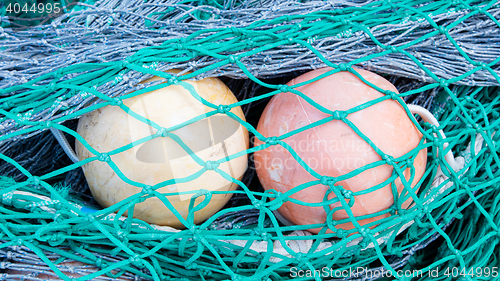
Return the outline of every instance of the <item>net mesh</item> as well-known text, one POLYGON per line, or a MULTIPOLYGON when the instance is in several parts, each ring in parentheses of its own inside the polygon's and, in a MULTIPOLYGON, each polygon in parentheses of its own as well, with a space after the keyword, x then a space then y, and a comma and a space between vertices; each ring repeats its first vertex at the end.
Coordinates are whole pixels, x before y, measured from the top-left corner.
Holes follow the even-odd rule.
MULTIPOLYGON (((339 273, 360 268, 364 270, 332 278, 347 280, 371 280, 390 274, 401 280, 447 280, 457 270, 465 280, 491 280, 497 276, 500 234, 498 229, 499 171, 498 134, 500 110, 498 92, 500 59, 498 43, 500 5, 494 1, 333 1, 329 2, 247 1, 83 1, 70 12, 55 19, 51 24, 18 30, 6 17, 2 17, 0 49, 0 166, 1 180, 0 233, 1 279, 44 280, 43 274, 55 274, 67 280, 71 276, 84 280, 105 280, 113 278, 167 280, 181 278, 188 280, 285 280, 302 270, 304 280, 322 280, 322 273, 306 274, 327 268, 339 273), (130 113, 123 100, 174 84, 182 86, 212 111, 181 124, 185 126, 213 115, 223 114, 238 122, 263 144, 212 162, 197 161, 201 174, 213 169, 240 186, 226 207, 204 222, 196 225, 189 219, 179 217, 187 229, 180 230, 150 224, 120 215, 149 197, 157 197, 170 207, 169 195, 156 190, 173 182, 165 182, 152 186, 134 182, 118 169, 110 157, 154 138, 170 138, 187 148, 172 128, 163 128, 132 112, 132 117, 153 127, 155 134, 113 151, 96 151, 75 131, 77 119, 86 113, 111 105, 130 113), (399 102, 408 115, 413 115, 406 103, 420 105, 428 109, 439 122, 439 127, 418 118, 415 125, 424 136, 420 145, 405 156, 395 159, 373 146, 384 163, 393 166, 393 179, 413 165, 412 160, 421 149, 428 150, 428 163, 417 194, 406 182, 404 194, 393 194, 399 203, 371 217, 386 213, 392 214, 369 227, 360 225, 349 207, 359 193, 348 194, 331 179, 309 167, 286 142, 286 137, 332 120, 341 120, 366 141, 371 142, 346 116, 363 108, 359 106, 345 111, 330 111, 284 83, 305 71, 325 66, 331 67, 329 74, 348 71, 385 95, 362 106, 369 106, 390 99, 399 102), (356 227, 350 231, 337 229, 338 222, 328 218, 321 233, 312 235, 306 231, 311 226, 283 225, 273 213, 288 197, 282 193, 263 191, 249 160, 249 168, 242 180, 234 179, 216 167, 230 160, 275 145, 284 147, 317 180, 308 184, 323 184, 330 187, 356 227), (264 106, 274 94, 291 91, 330 116, 322 120, 283 136, 263 137, 255 128, 264 106), (106 162, 123 181, 142 188, 142 192, 108 208, 99 208, 90 196, 80 168, 90 161, 106 162), (187 81, 220 75, 238 97, 238 103, 223 106, 203 100, 187 81), (59 131, 72 143, 75 138, 96 156, 74 164, 54 136, 59 131), (354 66, 382 73, 398 87, 399 94, 383 90, 363 79, 354 66), (247 122, 230 111, 242 105, 247 122), (414 205, 407 209, 401 207, 402 198, 413 198, 414 205), (138 83, 152 76, 165 78, 148 84, 138 83), (452 166, 447 155, 451 153, 461 166, 452 166), (183 69, 177 75, 165 71, 172 69, 183 69), (408 270, 409 276, 401 276, 399 270, 408 270)), ((214 192, 201 188, 189 193, 204 200, 192 212, 209 201, 214 192)), ((184 180, 193 181, 198 175, 193 174, 184 180)), ((327 209, 331 203, 326 200, 321 204, 327 209)), ((365 166, 356 170, 361 172, 371 167, 365 166)))

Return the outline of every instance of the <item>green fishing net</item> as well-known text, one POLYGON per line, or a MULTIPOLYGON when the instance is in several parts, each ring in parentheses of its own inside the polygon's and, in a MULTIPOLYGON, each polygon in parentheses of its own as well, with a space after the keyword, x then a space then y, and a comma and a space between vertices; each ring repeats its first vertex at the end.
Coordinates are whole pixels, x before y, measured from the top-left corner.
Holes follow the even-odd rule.
MULTIPOLYGON (((500 65, 500 3, 491 1, 331 1, 103 1, 81 1, 47 23, 20 27, 26 16, 7 14, 7 4, 3 2, 0 32, 0 263, 0 280, 38 280, 51 278, 86 280, 278 280, 497 280, 500 273, 499 189, 500 65), (362 218, 391 215, 369 225, 360 225, 350 209, 359 193, 346 192, 333 178, 316 173, 286 142, 287 137, 333 120, 345 122, 380 155, 379 163, 393 166, 392 182, 411 166, 418 151, 427 149, 427 165, 417 192, 405 181, 403 194, 394 194, 396 203, 386 210, 362 218), (294 193, 316 183, 328 186, 356 229, 338 229, 330 215, 319 234, 308 233, 309 225, 290 225, 275 212, 290 196, 262 188, 255 173, 252 153, 273 146, 283 146, 316 180, 293 189, 294 193), (112 160, 112 156, 158 138, 172 138, 199 166, 199 173, 150 186, 130 180, 112 160), (347 118, 350 114, 390 98, 401 105, 424 137, 417 148, 396 159, 382 152, 347 118), (348 70, 385 96, 345 111, 330 111, 312 100, 285 83, 304 72, 327 66, 332 69, 325 76, 348 70), (185 194, 192 196, 189 216, 179 218, 185 229, 160 226, 122 215, 144 200, 155 196, 172 209, 169 198, 180 194, 158 192, 159 188, 181 181, 191 181, 207 171, 215 171, 239 186, 235 191, 210 191, 202 186, 185 194), (221 113, 244 126, 252 138, 263 143, 213 161, 201 161, 174 131, 221 113), (134 119, 152 126, 153 134, 112 151, 98 151, 75 132, 79 117, 106 106, 120 107, 134 119), (182 86, 199 102, 211 110, 172 128, 164 128, 133 112, 123 102, 129 98, 172 85, 182 86), (329 117, 281 136, 263 137, 256 129, 259 116, 272 96, 291 91, 329 117), (93 160, 108 164, 123 181, 139 187, 143 191, 108 208, 101 208, 92 197, 81 167, 93 160), (235 94, 239 102, 228 105, 214 104, 202 98, 187 81, 219 76, 235 94), (193 213, 207 205, 214 194, 233 194, 226 206, 203 223, 193 224, 193 213), (362 78, 356 70, 361 68, 377 72, 395 85, 400 94, 380 89, 362 78), (217 167, 243 155, 249 155, 248 169, 240 181, 217 167), (75 139, 96 155, 80 162, 73 153, 75 139), (230 111, 241 105, 246 121, 230 111), (407 210, 400 205, 410 196, 414 202, 407 210), (139 83, 153 76, 164 78, 151 83, 139 83)), ((343 177, 349 178, 372 167, 368 164, 343 177)), ((327 193, 321 207, 331 211, 327 193)), ((382 186, 373 186, 365 192, 373 192, 382 186)), ((293 200, 297 204, 310 206, 314 204, 293 200)))

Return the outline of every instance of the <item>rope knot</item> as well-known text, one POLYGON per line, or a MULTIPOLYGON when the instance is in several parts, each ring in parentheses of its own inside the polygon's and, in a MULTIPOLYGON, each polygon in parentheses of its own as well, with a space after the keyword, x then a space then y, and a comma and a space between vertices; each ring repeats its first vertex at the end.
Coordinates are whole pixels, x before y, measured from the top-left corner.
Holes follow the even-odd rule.
POLYGON ((260 235, 260 236, 263 242, 264 241, 269 241, 271 239, 271 235, 270 234, 266 232, 262 232, 260 235))
POLYGON ((232 33, 236 35, 236 36, 240 36, 242 34, 240 30, 237 28, 233 26, 230 28, 230 29, 232 33))
POLYGON ((210 191, 206 189, 199 189, 197 193, 193 196, 197 197, 204 196, 210 193, 210 191))
POLYGON ((300 266, 301 264, 301 267, 308 263, 309 263, 309 257, 308 259, 307 255, 303 254, 302 252, 298 252, 296 256, 295 257, 295 258, 297 261, 300 266))
POLYGON ((183 44, 179 43, 174 43, 172 47, 176 50, 180 50, 184 49, 184 48, 183 44))
POLYGON ((118 230, 116 234, 118 237, 119 238, 123 240, 124 237, 125 239, 126 233, 124 231, 120 230, 118 230))
POLYGON ((101 258, 97 258, 97 260, 95 262, 96 267, 101 268, 105 267, 106 263, 102 261, 104 260, 101 258))
POLYGON ((443 86, 443 88, 448 86, 450 84, 444 79, 440 79, 439 84, 442 88, 443 86))
POLYGON ((471 64, 477 67, 479 67, 486 68, 486 64, 484 62, 478 61, 472 61, 471 64))
POLYGON ((369 228, 361 228, 360 233, 363 237, 367 238, 370 233, 371 233, 371 229, 369 228))
POLYGON ((422 212, 425 214, 429 214, 429 209, 427 205, 424 205, 422 209, 422 212))
POLYGON ((290 88, 291 89, 288 85, 280 85, 279 88, 280 91, 284 93, 286 92, 290 92, 290 88))
POLYGON ((391 96, 389 97, 393 100, 397 100, 397 96, 398 97, 396 93, 392 91, 388 90, 384 92, 386 93, 385 94, 389 96, 391 96))
POLYGON ((353 192, 350 190, 343 189, 342 188, 341 193, 344 197, 346 199, 352 199, 353 197, 353 192))
POLYGON ((56 78, 62 76, 63 72, 63 70, 64 69, 60 68, 53 73, 53 77, 56 78))
POLYGON ((168 130, 167 132, 166 128, 162 128, 164 127, 160 128, 157 132, 156 135, 162 137, 168 137, 169 135, 168 130))
POLYGON ((346 237, 346 231, 343 229, 337 229, 336 232, 337 237, 341 238, 342 239, 346 237))
POLYGON ((109 162, 110 160, 110 158, 108 154, 106 153, 101 153, 99 157, 98 158, 99 161, 104 162, 109 162))
POLYGON ((193 238, 192 236, 193 241, 197 242, 200 241, 200 238, 198 233, 193 234, 193 238))
POLYGON ((397 48, 394 46, 387 46, 387 50, 389 50, 393 53, 397 53, 399 52, 397 48))
POLYGON ((143 263, 143 260, 138 256, 140 255, 134 254, 133 256, 129 258, 130 263, 135 266, 138 267, 142 267, 143 263))
POLYGON ((262 208, 262 204, 261 202, 256 200, 256 201, 253 202, 252 204, 253 204, 255 208, 260 210, 262 208))
POLYGON ((186 263, 185 268, 191 270, 193 270, 198 268, 198 265, 195 263, 186 263))
POLYGON ((4 102, 3 101, 2 107, 4 110, 8 110, 10 107, 10 105, 8 101, 4 102))
POLYGON ((348 115, 345 111, 335 110, 332 115, 334 119, 339 120, 345 119, 348 115))
POLYGON ((195 225, 191 225, 189 228, 189 230, 193 235, 197 233, 197 226, 195 225))
POLYGON ((320 180, 322 185, 329 186, 333 185, 336 182, 334 178, 327 176, 322 176, 320 180))
POLYGON ((389 211, 391 215, 391 216, 396 214, 397 210, 397 206, 394 204, 389 207, 389 211))
POLYGON ((390 165, 394 165, 394 158, 392 156, 385 154, 383 157, 383 158, 389 166, 390 165))
MULTIPOLYGON (((7 258, 7 260, 11 260, 18 255, 16 254, 18 253, 16 253, 12 251, 8 251, 6 256, 7 258)), ((1 264, 0 269, 5 269, 3 262, 2 265, 1 264)))
POLYGON ((110 104, 114 106, 119 106, 123 104, 123 101, 119 99, 115 98, 114 99, 113 98, 111 102, 110 100, 110 104))
POLYGON ((40 185, 40 179, 36 176, 34 176, 32 177, 33 185, 37 186, 40 185))
POLYGON ((178 79, 175 77, 173 76, 168 79, 168 80, 170 84, 174 85, 178 83, 178 79))
POLYGON ((228 56, 228 58, 229 62, 233 64, 237 62, 239 60, 233 55, 232 55, 228 56))
POLYGON ((225 105, 222 105, 222 104, 217 107, 217 112, 221 114, 227 114, 229 111, 229 106, 225 105))
POLYGON ((212 170, 216 169, 219 165, 220 164, 214 161, 210 161, 210 160, 205 162, 205 168, 208 170, 212 170))
POLYGON ((152 195, 154 191, 153 190, 151 186, 149 185, 145 186, 142 190, 142 193, 145 195, 152 195))
POLYGON ((278 139, 274 136, 272 137, 270 137, 265 140, 266 144, 268 144, 272 146, 272 145, 276 145, 278 143, 278 139))
POLYGON ((241 281, 242 279, 240 275, 233 275, 231 278, 232 281, 241 281))

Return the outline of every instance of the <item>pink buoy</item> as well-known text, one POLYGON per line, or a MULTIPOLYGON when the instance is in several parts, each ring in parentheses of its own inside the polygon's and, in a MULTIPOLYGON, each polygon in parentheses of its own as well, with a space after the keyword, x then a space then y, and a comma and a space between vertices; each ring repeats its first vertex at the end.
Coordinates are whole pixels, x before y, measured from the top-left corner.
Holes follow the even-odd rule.
MULTIPOLYGON (((382 160, 381 156, 360 136, 342 120, 333 120, 292 135, 283 141, 292 147, 301 159, 320 175, 334 178, 333 184, 347 197, 351 196, 356 200, 350 209, 355 217, 373 214, 387 209, 392 206, 397 195, 393 193, 389 179, 393 173, 393 166, 385 163, 360 172, 354 170, 382 160), (355 196, 351 194, 361 192, 378 185, 378 189, 355 196)), ((344 116, 384 153, 396 158, 406 155, 417 147, 421 140, 422 136, 397 100, 387 99, 344 116)), ((344 111, 386 96, 369 86, 351 72, 339 72, 295 89, 329 110, 344 111)), ((321 111, 296 94, 286 92, 274 96, 265 109, 259 121, 257 129, 264 137, 280 136, 331 116, 321 111)), ((284 193, 298 186, 318 179, 304 169, 292 156, 289 151, 280 145, 275 145, 256 152, 254 158, 258 177, 265 190, 273 189, 284 193)), ((324 224, 328 215, 323 206, 307 206, 297 203, 286 201, 279 209, 280 214, 293 223, 299 225, 324 224)), ((422 149, 416 156, 412 164, 415 170, 408 168, 402 171, 405 179, 416 193, 419 189, 415 187, 424 174, 427 159, 426 150, 422 149)), ((321 203, 329 189, 328 185, 318 183, 293 193, 288 197, 309 203, 321 203)), ((379 75, 362 69, 355 69, 364 79, 382 89, 398 93, 394 85, 379 75)), ((327 72, 331 68, 324 68, 305 73, 286 84, 290 86, 307 81, 327 72)), ((399 193, 405 197, 398 202, 402 208, 407 208, 412 200, 399 177, 393 181, 399 193)), ((339 201, 329 206, 332 211, 333 220, 338 221, 350 217, 339 201)), ((357 220, 362 226, 390 215, 386 213, 374 217, 357 220)), ((355 228, 351 222, 336 224, 337 228, 348 230, 355 228)), ((336 196, 332 191, 327 197, 332 200, 336 196)), ((312 228, 311 232, 318 233, 321 228, 312 228)), ((402 166, 406 161, 396 164, 402 166)), ((264 142, 257 141, 256 146, 264 142)), ((337 117, 343 117, 341 112, 337 117)))

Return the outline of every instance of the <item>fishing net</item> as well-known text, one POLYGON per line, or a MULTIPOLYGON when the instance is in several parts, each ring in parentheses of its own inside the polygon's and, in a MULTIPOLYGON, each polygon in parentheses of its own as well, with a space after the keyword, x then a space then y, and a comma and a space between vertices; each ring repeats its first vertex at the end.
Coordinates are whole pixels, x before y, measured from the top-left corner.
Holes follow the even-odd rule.
MULTIPOLYGON (((101 0, 68 5, 66 11, 49 22, 25 21, 27 16, 7 14, 7 1, 3 3, 0 33, 0 256, 1 280, 41 280, 46 279, 111 280, 115 278, 126 280, 375 280, 387 275, 399 280, 495 280, 499 273, 499 135, 500 3, 493 1, 178 1, 101 0), (271 96, 291 91, 330 116, 321 122, 343 121, 362 137, 362 132, 349 122, 348 115, 362 109, 360 105, 345 111, 331 112, 285 83, 306 71, 328 66, 332 68, 325 76, 346 70, 356 75, 361 68, 379 73, 395 85, 400 94, 380 89, 366 81, 385 96, 362 106, 368 107, 388 98, 400 103, 423 136, 421 143, 405 156, 394 159, 379 150, 380 162, 393 166, 392 182, 412 163, 419 150, 427 149, 427 165, 417 191, 404 182, 404 194, 394 194, 396 204, 380 213, 391 215, 365 227, 349 210, 359 193, 350 193, 335 184, 335 179, 316 173, 286 142, 286 137, 315 127, 314 123, 287 135, 264 137, 254 128, 271 96), (252 140, 258 139, 260 144, 213 161, 197 161, 200 173, 216 171, 238 186, 237 190, 224 192, 201 189, 188 192, 191 201, 190 214, 205 205, 214 194, 229 193, 234 194, 224 208, 205 221, 195 225, 191 216, 178 218, 185 226, 184 230, 152 224, 122 215, 147 198, 157 197, 169 207, 169 197, 177 195, 157 191, 173 183, 168 181, 151 186, 129 180, 113 161, 112 156, 156 138, 170 138, 187 148, 175 134, 176 128, 163 128, 131 112, 134 118, 155 128, 150 136, 113 151, 96 151, 75 131, 81 115, 112 105, 128 112, 124 100, 174 84, 182 86, 210 111, 180 125, 184 127, 219 113, 246 127, 252 140), (335 227, 340 223, 329 217, 318 234, 310 234, 308 225, 291 225, 275 211, 290 198, 284 193, 264 191, 254 171, 253 153, 273 146, 286 148, 316 180, 310 183, 329 186, 356 229, 345 230, 335 227), (106 163, 124 181, 143 190, 109 208, 101 208, 91 195, 81 167, 91 161, 106 163), (203 100, 187 81, 219 76, 235 94, 239 102, 224 106, 203 100), (226 175, 217 165, 248 154, 248 168, 241 180, 226 175), (74 153, 76 139, 96 155, 80 162, 74 153), (247 121, 231 112, 237 105, 241 107, 247 121), (411 197, 414 204, 402 209, 401 202, 411 197), (163 79, 141 84, 154 75, 163 79)), ((328 209, 332 202, 325 199, 320 205, 328 209)), ((193 181, 199 174, 192 174, 182 180, 193 181)), ((371 167, 364 166, 355 170, 360 173, 371 167)), ((293 201, 307 207, 310 202, 293 201)))

